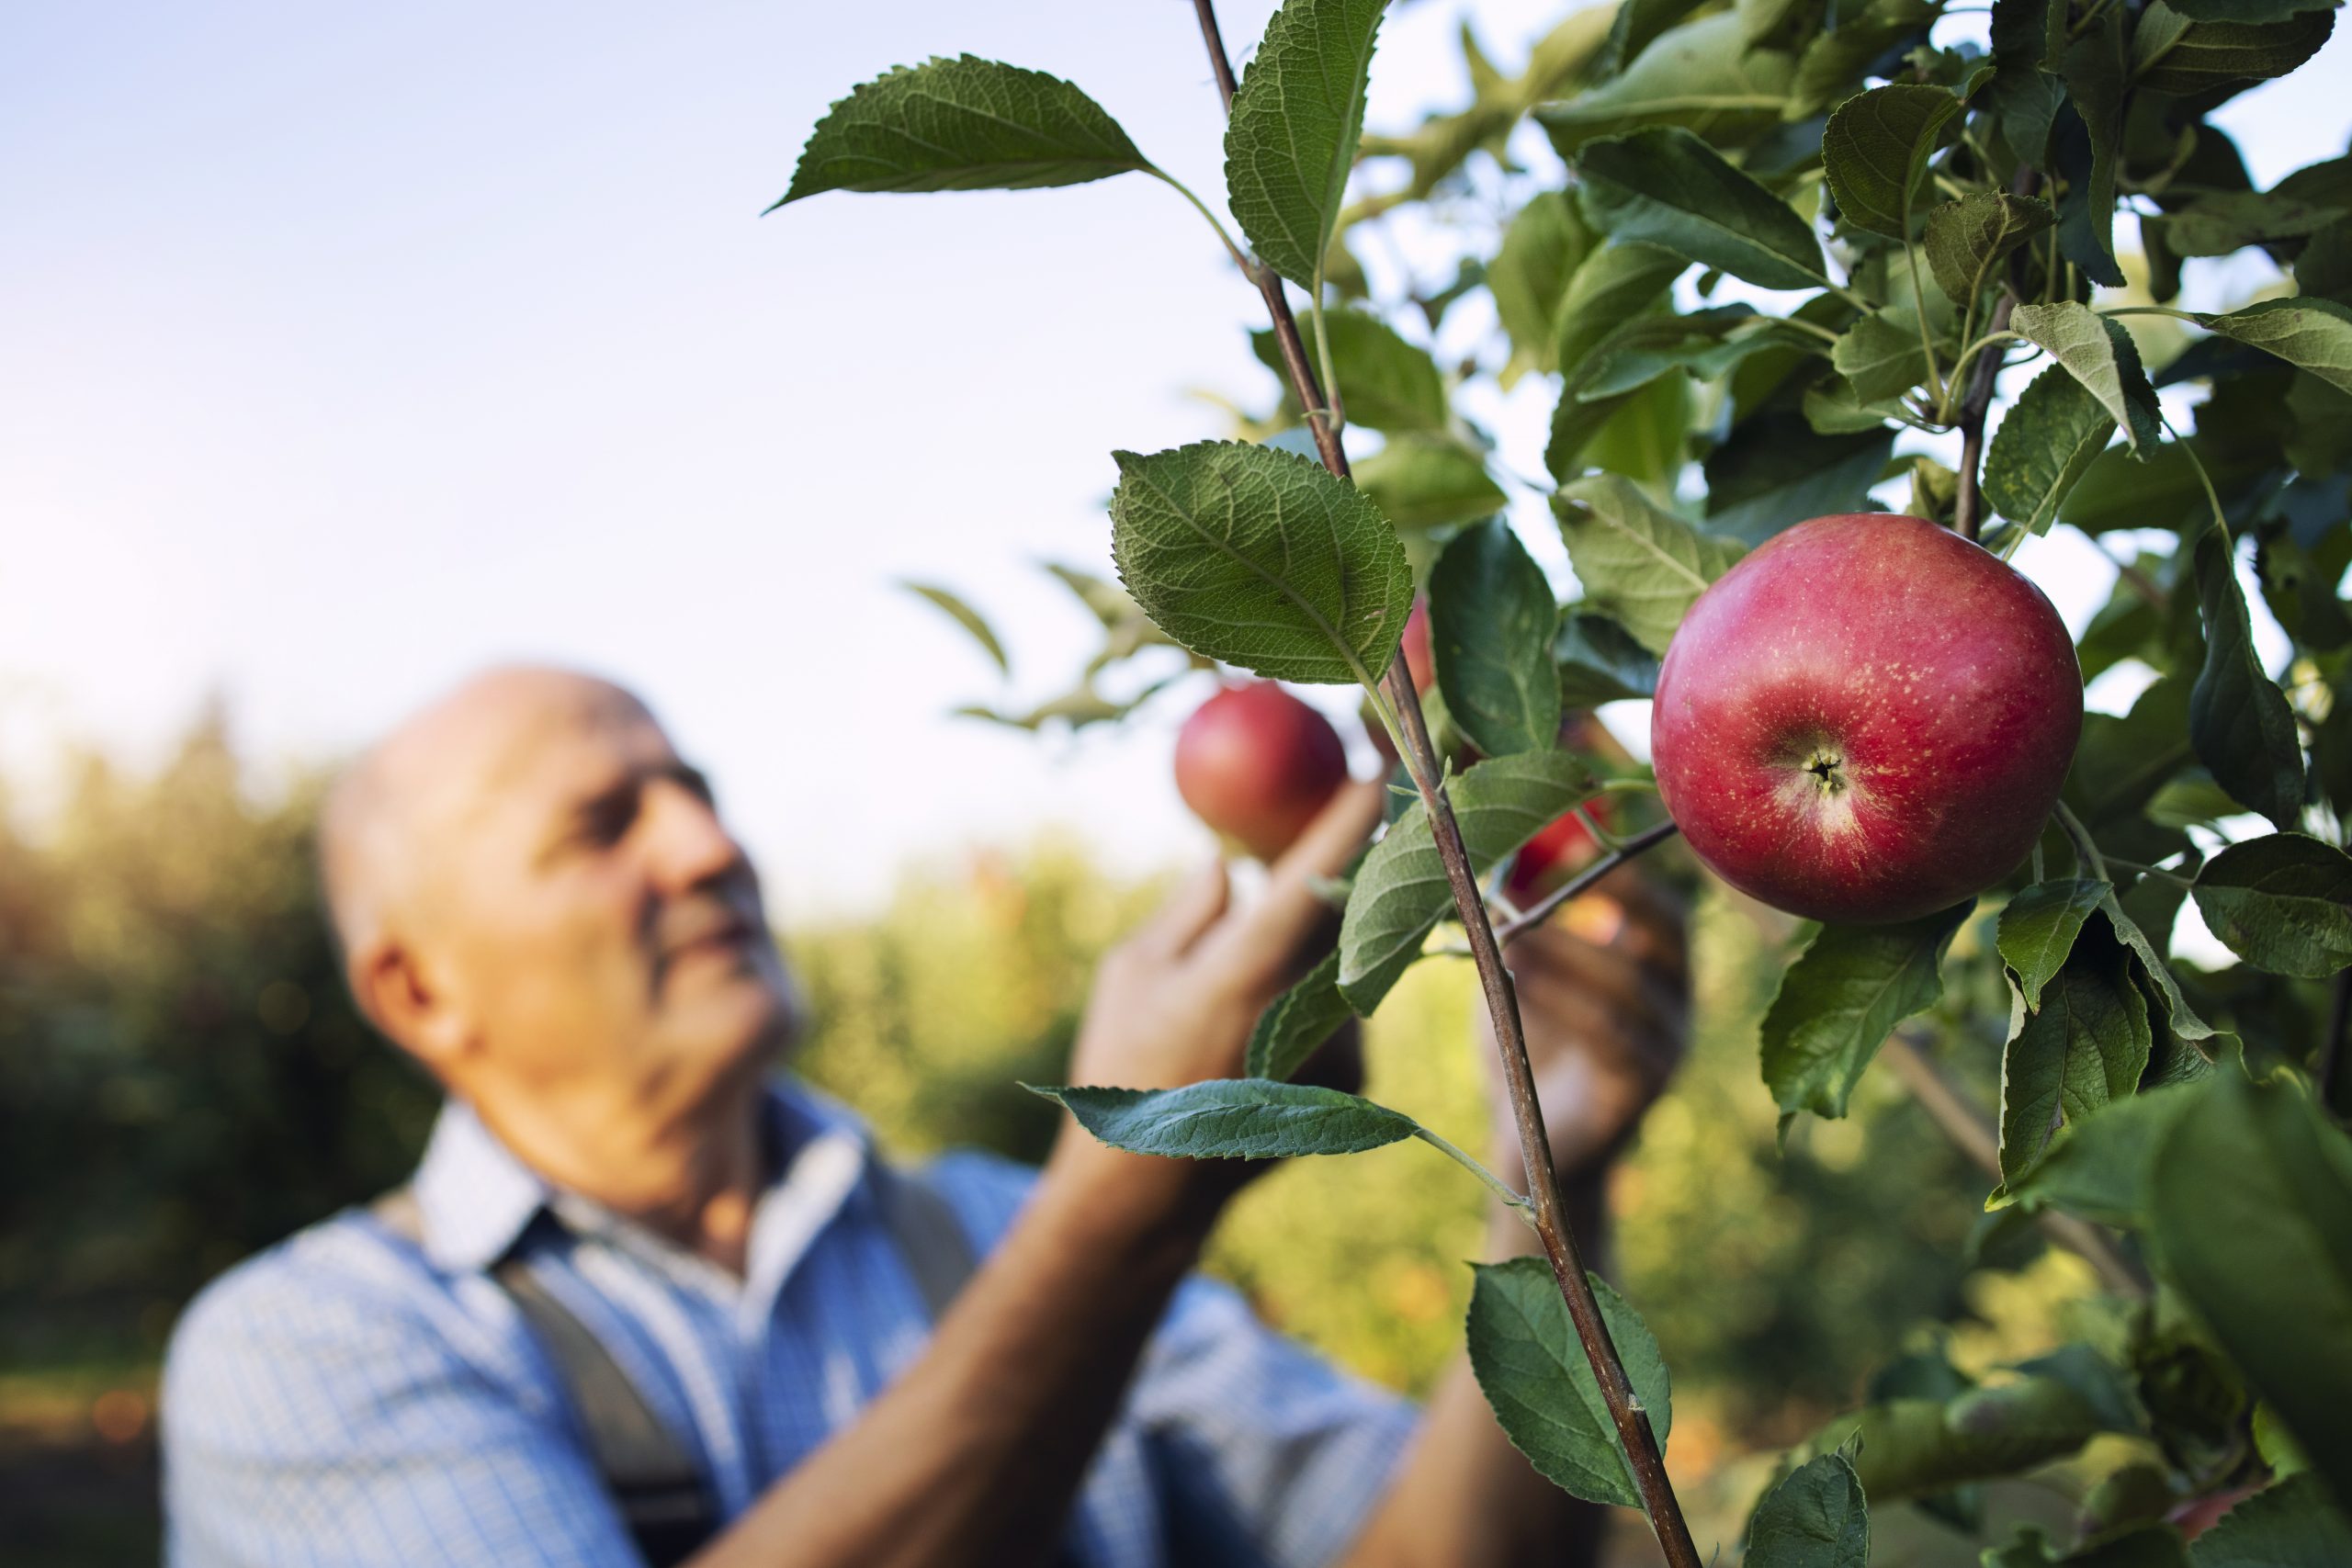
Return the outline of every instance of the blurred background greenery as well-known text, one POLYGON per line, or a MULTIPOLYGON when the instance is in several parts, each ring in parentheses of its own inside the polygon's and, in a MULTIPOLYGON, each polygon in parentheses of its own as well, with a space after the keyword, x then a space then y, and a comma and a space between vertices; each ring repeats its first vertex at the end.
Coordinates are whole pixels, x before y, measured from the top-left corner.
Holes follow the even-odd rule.
MULTIPOLYGON (((215 711, 153 771, 83 755, 40 810, 0 808, 0 1531, 12 1564, 153 1562, 153 1369, 176 1312, 199 1285, 237 1258, 401 1178, 430 1124, 434 1090, 360 1024, 338 980, 320 918, 309 833, 320 775, 305 772, 265 787, 215 711)), ((2050 1344, 2056 1315, 2091 1291, 2086 1269, 2021 1236, 1976 1248, 1983 1188, 1885 1073, 1867 1079, 1854 1119, 1795 1128, 1783 1152, 1753 1053, 1785 939, 1724 899, 1704 896, 1695 914, 1699 1027, 1691 1060, 1617 1175, 1615 1271, 1659 1337, 1676 1378, 1670 1460, 1706 1538, 1731 1540, 1777 1449, 1857 1400, 1873 1373, 1907 1348, 1941 1343, 1962 1366, 1985 1367, 2050 1344)), ((1159 893, 1104 876, 1077 841, 1052 839, 908 869, 885 908, 859 918, 806 921, 786 935, 816 1019, 798 1062, 808 1078, 860 1109, 901 1152, 976 1144, 1034 1160, 1054 1130, 1050 1109, 1014 1083, 1059 1077, 1095 958, 1159 893)), ((1479 1190, 1424 1148, 1408 1144, 1342 1160, 1295 1163, 1252 1187, 1217 1234, 1211 1267, 1246 1291, 1267 1318, 1370 1378, 1419 1392, 1453 1349, 1481 1234, 1479 1190)), ((1370 1089, 1462 1142, 1484 1136, 1484 1063, 1473 1047, 1469 970, 1437 961, 1418 967, 1368 1032, 1370 1089)), ((1877 1521, 1883 1561, 1973 1562, 1976 1547, 1924 1521, 1877 1521)), ((1949 1065, 1982 1080, 1991 1060, 1949 1065)))

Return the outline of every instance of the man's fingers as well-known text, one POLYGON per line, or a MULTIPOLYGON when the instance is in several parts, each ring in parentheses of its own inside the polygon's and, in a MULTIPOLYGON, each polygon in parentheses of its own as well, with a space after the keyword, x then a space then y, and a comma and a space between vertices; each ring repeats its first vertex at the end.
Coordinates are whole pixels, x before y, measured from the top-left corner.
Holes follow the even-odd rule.
POLYGON ((1380 819, 1385 786, 1380 780, 1358 780, 1342 786, 1295 842, 1271 866, 1267 886, 1258 900, 1222 923, 1204 939, 1201 951, 1204 962, 1240 986, 1271 989, 1294 969, 1297 951, 1332 910, 1319 886, 1342 872, 1380 819))
POLYGON ((1136 944, 1170 957, 1183 954, 1226 913, 1231 886, 1222 859, 1213 859, 1197 868, 1136 934, 1136 944))

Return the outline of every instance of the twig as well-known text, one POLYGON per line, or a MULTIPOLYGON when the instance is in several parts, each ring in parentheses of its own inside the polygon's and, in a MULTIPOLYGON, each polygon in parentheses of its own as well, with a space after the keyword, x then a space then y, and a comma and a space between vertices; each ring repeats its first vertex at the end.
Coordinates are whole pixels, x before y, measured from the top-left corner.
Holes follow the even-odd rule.
MULTIPOLYGON (((1399 720, 1399 749, 1419 791, 1491 1015, 1526 1171, 1529 1203, 1548 1262, 1588 1358, 1639 1494, 1669 1568, 1701 1568, 1701 1561, 1674 1493, 1648 1414, 1635 1393, 1600 1310, 1580 1250, 1566 1215, 1521 1027, 1516 993, 1486 911, 1449 798, 1442 788, 1438 763, 1405 660, 1393 657, 1380 682, 1399 720)), ((1280 277, 1261 263, 1254 277, 1269 309, 1283 361, 1328 470, 1345 479, 1351 474, 1330 419, 1315 416, 1329 408, 1307 361, 1280 277)), ((1221 94, 1229 110, 1236 85, 1210 0, 1194 0, 1194 7, 1221 94)))
POLYGON ((1647 829, 1628 840, 1521 914, 1511 919, 1497 933, 1498 942, 1505 945, 1527 930, 1543 923, 1558 907, 1583 892, 1622 864, 1654 847, 1678 831, 1674 823, 1668 821, 1647 829))
MULTIPOLYGON (((1935 1125, 1962 1154, 1997 1182, 2002 1179, 1996 1134, 1984 1116, 1946 1077, 1906 1031, 1898 1031, 1885 1041, 1881 1053, 1935 1125)), ((2147 1275, 2100 1230, 2073 1215, 2044 1210, 2036 1222, 2050 1238, 2084 1258, 2109 1291, 2144 1298, 2151 1289, 2147 1275)))
MULTIPOLYGON (((1973 368, 1957 423, 1963 437, 1954 511, 1954 529, 1972 541, 1980 536, 1982 511, 1979 477, 1984 443, 1984 427, 2001 369, 2008 357, 2006 340, 1999 340, 1982 352, 1973 368)), ((1988 325, 1987 340, 2007 332, 2018 297, 2013 280, 2005 287, 1988 325)), ((2020 166, 2012 182, 2012 191, 2018 196, 2031 196, 2041 182, 2038 175, 2030 166, 2020 166)))

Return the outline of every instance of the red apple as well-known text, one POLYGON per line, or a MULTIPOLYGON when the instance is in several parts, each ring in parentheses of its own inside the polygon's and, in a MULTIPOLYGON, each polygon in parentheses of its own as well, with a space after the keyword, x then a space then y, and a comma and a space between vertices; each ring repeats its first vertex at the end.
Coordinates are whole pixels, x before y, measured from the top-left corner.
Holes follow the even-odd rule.
POLYGON ((1426 693, 1435 681, 1429 606, 1426 596, 1415 598, 1401 634, 1401 650, 1417 693, 1426 693))
POLYGON ((1179 792, 1189 807, 1212 829, 1261 860, 1272 861, 1294 841, 1348 777, 1344 744, 1326 716, 1274 682, 1230 685, 1213 695, 1185 721, 1178 737, 1174 767, 1179 792))
POLYGON ((1758 547, 1700 595, 1670 643, 1657 682, 1652 730, 1653 760, 1664 805, 1701 860, 1734 886, 1785 911, 1832 922, 1892 922, 1942 909, 1995 884, 2028 854, 2057 798, 2082 727, 2081 675, 2071 639, 2054 609, 2030 582, 1980 547, 1923 519, 1867 513, 1826 516, 1799 525, 1758 547))
MULTIPOLYGON (((1506 880, 1506 890, 1515 901, 1523 902, 1587 865, 1595 858, 1599 846, 1577 816, 1572 811, 1554 819, 1521 848, 1506 880)), ((1596 800, 1586 807, 1598 821, 1605 822, 1605 802, 1596 800)))

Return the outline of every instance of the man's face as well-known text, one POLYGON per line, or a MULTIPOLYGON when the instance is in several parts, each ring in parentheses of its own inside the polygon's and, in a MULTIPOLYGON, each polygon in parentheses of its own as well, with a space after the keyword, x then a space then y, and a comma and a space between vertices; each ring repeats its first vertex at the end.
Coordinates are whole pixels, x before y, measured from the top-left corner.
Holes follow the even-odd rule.
POLYGON ((476 1041, 480 1066, 496 1079, 528 1090, 619 1089, 649 1107, 692 1101, 716 1078, 754 1064, 789 1032, 790 988, 766 922, 755 871, 718 818, 707 781, 681 760, 652 717, 624 692, 584 681, 503 715, 474 777, 458 784, 441 826, 430 895, 410 940, 443 976, 476 1041))

